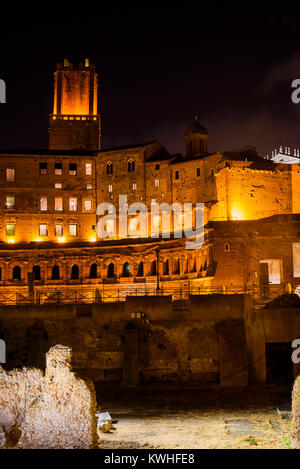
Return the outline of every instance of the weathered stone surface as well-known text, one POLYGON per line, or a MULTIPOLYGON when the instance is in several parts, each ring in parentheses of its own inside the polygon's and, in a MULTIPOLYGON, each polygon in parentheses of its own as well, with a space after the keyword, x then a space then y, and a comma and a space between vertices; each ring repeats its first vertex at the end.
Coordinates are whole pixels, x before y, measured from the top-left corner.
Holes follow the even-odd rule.
POLYGON ((16 446, 20 448, 50 448, 57 449, 68 448, 72 449, 79 448, 87 449, 96 446, 96 400, 93 382, 80 380, 71 370, 71 348, 58 345, 54 347, 47 353, 46 360, 47 365, 45 376, 38 370, 15 370, 9 373, 1 372, 0 377, 0 423, 6 434, 10 435, 12 441, 11 446, 16 446))
POLYGON ((296 378, 294 385, 292 396, 292 421, 291 440, 291 444, 292 448, 296 449, 300 449, 300 376, 296 378))
POLYGON ((6 440, 5 433, 2 427, 0 427, 0 449, 4 448, 6 444, 6 440))

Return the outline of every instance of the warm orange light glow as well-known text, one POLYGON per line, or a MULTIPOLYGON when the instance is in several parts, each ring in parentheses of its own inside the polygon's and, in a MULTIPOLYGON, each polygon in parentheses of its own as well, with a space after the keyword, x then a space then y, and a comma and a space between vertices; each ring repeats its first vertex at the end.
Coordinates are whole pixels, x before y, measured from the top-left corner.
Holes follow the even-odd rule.
POLYGON ((10 244, 14 244, 15 243, 15 239, 11 238, 8 240, 9 245, 10 244))
POLYGON ((59 237, 58 240, 59 244, 60 242, 61 244, 66 242, 65 237, 59 237))
POLYGON ((96 237, 91 237, 90 240, 90 242, 96 242, 97 241, 96 237))
POLYGON ((41 242, 43 240, 39 238, 38 238, 34 240, 36 241, 34 242, 41 242))
POLYGON ((246 218, 244 213, 239 206, 236 205, 232 207, 231 212, 231 217, 232 219, 237 221, 241 220, 245 220, 246 218))

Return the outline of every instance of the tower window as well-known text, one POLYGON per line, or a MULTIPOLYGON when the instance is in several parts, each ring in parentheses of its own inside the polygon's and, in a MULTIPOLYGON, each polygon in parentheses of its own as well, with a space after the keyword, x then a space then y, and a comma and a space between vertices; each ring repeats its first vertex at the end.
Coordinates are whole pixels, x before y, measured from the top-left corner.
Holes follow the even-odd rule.
POLYGON ((109 193, 112 193, 113 191, 113 186, 111 185, 109 185, 108 189, 109 193))
POLYGON ((155 180, 155 186, 157 189, 160 185, 160 181, 159 180, 155 180))
POLYGON ((230 245, 231 244, 227 243, 225 245, 225 252, 228 252, 226 253, 230 252, 230 245))
POLYGON ((158 171, 160 170, 160 165, 158 164, 155 166, 155 170, 158 171))
POLYGON ((193 149, 193 144, 191 140, 189 147, 190 149, 190 153, 192 153, 193 149))
POLYGON ((179 180, 180 179, 180 175, 179 171, 176 171, 175 174, 175 180, 179 180))
POLYGON ((135 170, 135 164, 134 159, 133 161, 132 159, 128 161, 128 172, 134 172, 135 170))
POLYGON ((200 177, 201 176, 201 172, 200 168, 197 168, 197 177, 200 177))
POLYGON ((113 174, 113 166, 112 162, 107 162, 106 167, 106 171, 107 175, 109 175, 113 174))
POLYGON ((9 182, 15 182, 15 169, 11 168, 7 168, 6 171, 6 181, 9 182))
POLYGON ((55 175, 62 175, 63 173, 62 163, 55 163, 55 175))
POLYGON ((133 185, 133 190, 136 191, 137 189, 137 185, 135 182, 133 185))
POLYGON ((43 162, 44 163, 40 163, 39 168, 40 175, 47 175, 47 163, 43 162))
POLYGON ((70 163, 69 166, 69 175, 74 176, 78 175, 77 174, 77 164, 74 163, 70 163))

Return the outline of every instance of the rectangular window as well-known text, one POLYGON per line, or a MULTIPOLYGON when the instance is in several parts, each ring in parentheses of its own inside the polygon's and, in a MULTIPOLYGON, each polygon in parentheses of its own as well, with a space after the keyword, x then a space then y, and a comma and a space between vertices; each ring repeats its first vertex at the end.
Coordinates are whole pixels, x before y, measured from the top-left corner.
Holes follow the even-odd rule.
POLYGON ((40 224, 39 229, 39 235, 45 237, 43 236, 48 236, 48 231, 47 224, 40 224))
POLYGON ((40 197, 40 211, 47 211, 47 199, 46 197, 42 197, 41 199, 40 197))
POLYGON ((14 209, 15 207, 15 197, 13 196, 6 196, 6 201, 5 203, 6 209, 14 209))
POLYGON ((160 181, 159 180, 155 180, 155 187, 157 187, 157 189, 160 185, 160 181))
POLYGON ((7 224, 6 227, 6 235, 9 236, 15 236, 15 224, 7 224))
POLYGON ((55 163, 55 175, 62 175, 63 173, 62 163, 55 163))
POLYGON ((85 165, 86 169, 86 175, 90 175, 88 176, 92 175, 92 164, 90 163, 88 163, 85 165))
POLYGON ((152 199, 151 204, 154 205, 156 204, 156 199, 152 199))
POLYGON ((91 211, 92 209, 92 201, 90 200, 84 200, 84 211, 91 211))
POLYGON ((40 175, 47 175, 47 163, 44 162, 42 163, 39 164, 40 175))
POLYGON ((110 214, 114 214, 114 206, 111 204, 109 204, 108 213, 110 214))
POLYGON ((55 183, 55 188, 58 189, 62 189, 62 183, 55 183))
POLYGON ((56 197, 55 200, 55 211, 62 211, 63 209, 63 198, 59 197, 56 197))
POLYGON ((113 186, 111 185, 108 186, 109 193, 112 193, 113 191, 113 186))
POLYGON ((137 185, 135 182, 133 185, 133 190, 136 191, 137 189, 137 185))
POLYGON ((69 227, 69 236, 76 237, 77 235, 77 224, 70 224, 69 227))
POLYGON ((200 168, 197 168, 197 177, 200 177, 201 176, 201 172, 200 168))
POLYGON ((60 237, 64 236, 63 235, 63 225, 60 224, 56 224, 55 227, 55 236, 60 237))
POLYGON ((77 211, 77 198, 70 198, 69 201, 69 210, 72 211, 77 211))
POLYGON ((6 171, 6 181, 9 182, 15 182, 15 169, 9 168, 7 168, 6 171))
POLYGON ((300 278, 300 243, 293 243, 293 256, 294 274, 294 278, 300 278))
POLYGON ((89 190, 93 189, 93 188, 92 184, 87 184, 87 190, 89 190))
POLYGON ((77 174, 77 164, 73 163, 70 163, 69 166, 69 175, 76 176, 77 174))

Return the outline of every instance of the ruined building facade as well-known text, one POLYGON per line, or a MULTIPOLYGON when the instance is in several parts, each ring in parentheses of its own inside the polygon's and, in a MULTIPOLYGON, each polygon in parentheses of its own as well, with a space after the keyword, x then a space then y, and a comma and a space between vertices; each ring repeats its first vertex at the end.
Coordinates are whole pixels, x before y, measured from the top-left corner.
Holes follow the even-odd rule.
MULTIPOLYGON (((56 68, 54 86, 54 106, 49 128, 49 150, 37 151, 2 151, 0 155, 1 202, 0 249, 0 292, 26 291, 29 274, 33 273, 36 288, 41 291, 78 289, 93 294, 97 289, 142 290, 148 287, 180 288, 224 287, 258 288, 263 285, 274 289, 289 283, 296 289, 300 282, 300 163, 281 164, 261 158, 252 147, 232 151, 209 153, 209 132, 200 123, 197 116, 185 135, 186 153, 173 155, 158 141, 102 150, 100 144, 100 118, 98 108, 98 79, 94 66, 86 59, 84 64, 75 67, 66 60, 56 68), (141 231, 139 236, 133 237, 120 232, 117 223, 119 219, 118 204, 120 195, 127 195, 127 204, 144 203, 149 211, 156 204, 204 204, 204 245, 196 249, 187 249, 185 237, 180 239, 175 236, 175 221, 171 220, 171 238, 164 240, 160 214, 152 220, 157 236, 153 238, 141 231), (107 222, 108 239, 100 238, 96 227, 104 215, 96 215, 96 209, 102 202, 116 207, 116 226, 107 222)), ((137 229, 137 215, 128 215, 128 231, 137 229)), ((193 212, 193 227, 197 215, 193 212)))

